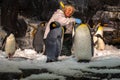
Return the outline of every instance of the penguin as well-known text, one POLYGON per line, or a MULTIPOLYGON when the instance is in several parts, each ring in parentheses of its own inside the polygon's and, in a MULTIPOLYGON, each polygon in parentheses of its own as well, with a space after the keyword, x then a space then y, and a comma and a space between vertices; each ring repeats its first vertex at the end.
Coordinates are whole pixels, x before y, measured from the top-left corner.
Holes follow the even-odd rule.
POLYGON ((37 53, 44 53, 44 42, 43 37, 44 35, 46 22, 41 22, 38 26, 38 27, 33 39, 33 47, 37 53))
POLYGON ((99 25, 101 26, 98 26, 98 28, 96 32, 93 37, 94 45, 94 47, 98 50, 104 50, 105 48, 105 44, 103 36, 103 26, 99 25))
POLYGON ((62 42, 61 44, 62 40, 62 36, 63 32, 62 31, 62 27, 61 27, 59 22, 55 21, 53 22, 51 22, 50 25, 50 32, 49 32, 45 41, 45 53, 47 56, 47 61, 45 62, 53 62, 58 60, 58 56, 61 54, 61 50, 62 46, 61 48, 62 44, 61 46, 62 42))
POLYGON ((73 37, 72 52, 73 56, 74 55, 78 62, 85 61, 85 62, 89 62, 91 59, 93 55, 93 51, 94 53, 93 48, 93 40, 90 29, 87 24, 82 24, 75 26, 73 32, 74 30, 73 34, 74 33, 73 37))
POLYGON ((5 46, 5 53, 7 53, 8 58, 10 58, 14 55, 16 48, 16 43, 15 39, 14 34, 11 33, 6 39, 5 46))

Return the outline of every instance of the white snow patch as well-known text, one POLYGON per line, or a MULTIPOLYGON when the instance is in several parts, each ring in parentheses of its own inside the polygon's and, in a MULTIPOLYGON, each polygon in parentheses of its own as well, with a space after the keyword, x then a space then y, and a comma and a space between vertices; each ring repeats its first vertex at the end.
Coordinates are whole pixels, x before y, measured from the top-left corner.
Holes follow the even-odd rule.
POLYGON ((116 73, 120 73, 120 69, 98 69, 100 70, 96 69, 89 69, 87 68, 85 69, 85 68, 81 70, 83 71, 92 72, 101 74, 106 73, 114 73, 115 74, 116 73))
POLYGON ((21 73, 21 72, 16 64, 13 63, 5 59, 0 59, 0 72, 12 72, 21 73))
POLYGON ((105 48, 105 50, 98 50, 94 49, 94 57, 98 57, 111 55, 118 55, 120 58, 120 49, 118 49, 115 47, 111 45, 106 45, 105 48))
MULTIPOLYGON (((118 49, 113 46, 106 45, 106 46, 105 50, 101 51, 96 50, 95 53, 95 54, 90 62, 86 63, 82 62, 77 62, 76 58, 75 58, 72 56, 60 56, 58 59, 62 61, 47 63, 46 62, 47 57, 46 56, 41 54, 37 54, 34 50, 30 49, 21 50, 21 49, 16 50, 14 57, 24 57, 28 59, 24 60, 9 60, 5 58, 5 52, 1 51, 0 52, 0 72, 22 72, 18 69, 44 69, 42 68, 49 70, 47 71, 54 73, 52 74, 42 74, 36 75, 35 79, 36 78, 40 78, 36 76, 48 76, 46 75, 54 76, 58 76, 59 78, 59 75, 64 76, 66 76, 79 77, 83 75, 82 70, 85 71, 89 71, 91 72, 103 74, 104 73, 120 73, 120 70, 114 68, 120 66, 120 49, 118 49), (105 69, 98 69, 96 68, 101 68, 99 67, 105 67, 105 69), (89 68, 92 67, 97 67, 93 69, 91 69, 89 68), (107 69, 110 68, 112 69, 107 69)), ((61 77, 60 79, 62 80, 62 79, 64 80, 64 78, 61 77)), ((35 77, 32 75, 33 77, 29 76, 32 78, 35 77)), ((40 77, 41 79, 45 77, 40 77)), ((26 78, 27 80, 31 78, 26 78)))
POLYGON ((34 74, 24 79, 19 79, 22 80, 66 80, 65 77, 54 74, 46 73, 41 73, 43 74, 34 75, 34 74))

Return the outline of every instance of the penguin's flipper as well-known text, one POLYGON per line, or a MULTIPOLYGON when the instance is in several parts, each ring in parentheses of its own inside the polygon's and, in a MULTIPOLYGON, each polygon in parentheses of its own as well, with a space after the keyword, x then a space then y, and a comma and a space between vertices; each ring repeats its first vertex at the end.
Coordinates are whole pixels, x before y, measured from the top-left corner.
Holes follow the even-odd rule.
POLYGON ((99 38, 100 38, 105 42, 104 38, 99 34, 96 34, 98 35, 94 35, 99 38))
POLYGON ((74 54, 74 46, 75 34, 76 30, 78 26, 78 24, 74 24, 74 26, 72 30, 72 42, 71 53, 74 54))

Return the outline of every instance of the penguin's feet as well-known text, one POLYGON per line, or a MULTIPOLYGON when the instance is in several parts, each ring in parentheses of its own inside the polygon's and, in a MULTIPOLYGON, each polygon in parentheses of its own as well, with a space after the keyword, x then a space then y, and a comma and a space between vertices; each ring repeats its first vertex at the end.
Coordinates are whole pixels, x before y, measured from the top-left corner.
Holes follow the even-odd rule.
POLYGON ((46 63, 51 62, 55 62, 59 60, 57 59, 50 59, 48 57, 46 63))
POLYGON ((10 52, 6 58, 9 59, 13 57, 13 54, 10 54, 10 52))

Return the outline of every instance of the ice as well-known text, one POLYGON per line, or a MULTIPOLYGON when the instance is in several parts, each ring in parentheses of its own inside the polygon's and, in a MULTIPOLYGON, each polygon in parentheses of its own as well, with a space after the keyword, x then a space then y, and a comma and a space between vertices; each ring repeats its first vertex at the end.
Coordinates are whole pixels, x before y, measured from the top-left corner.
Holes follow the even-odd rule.
MULTIPOLYGON (((43 73, 29 76, 20 80, 28 80, 36 78, 41 79, 45 78, 46 79, 49 77, 44 77, 49 75, 50 77, 48 78, 54 79, 56 78, 60 80, 65 80, 65 76, 74 77, 81 77, 86 74, 83 72, 87 72, 97 74, 111 74, 109 75, 116 74, 120 74, 119 65, 120 67, 120 49, 118 49, 115 47, 110 45, 106 45, 106 46, 105 50, 99 51, 101 50, 95 50, 94 56, 92 57, 91 61, 86 63, 84 62, 77 62, 77 59, 73 56, 60 56, 59 59, 60 61, 48 63, 46 63, 47 57, 44 55, 39 53, 39 54, 35 51, 31 49, 27 49, 23 50, 20 49, 16 50, 15 54, 13 58, 14 59, 7 59, 5 55, 6 55, 4 51, 0 51, 0 72, 17 72, 21 73, 21 70, 19 69, 36 69, 40 70, 45 69, 49 72, 51 72, 51 74, 49 73, 43 73)), ((112 80, 120 80, 117 78, 112 78, 112 80)), ((103 80, 105 80, 104 78, 103 80)))

